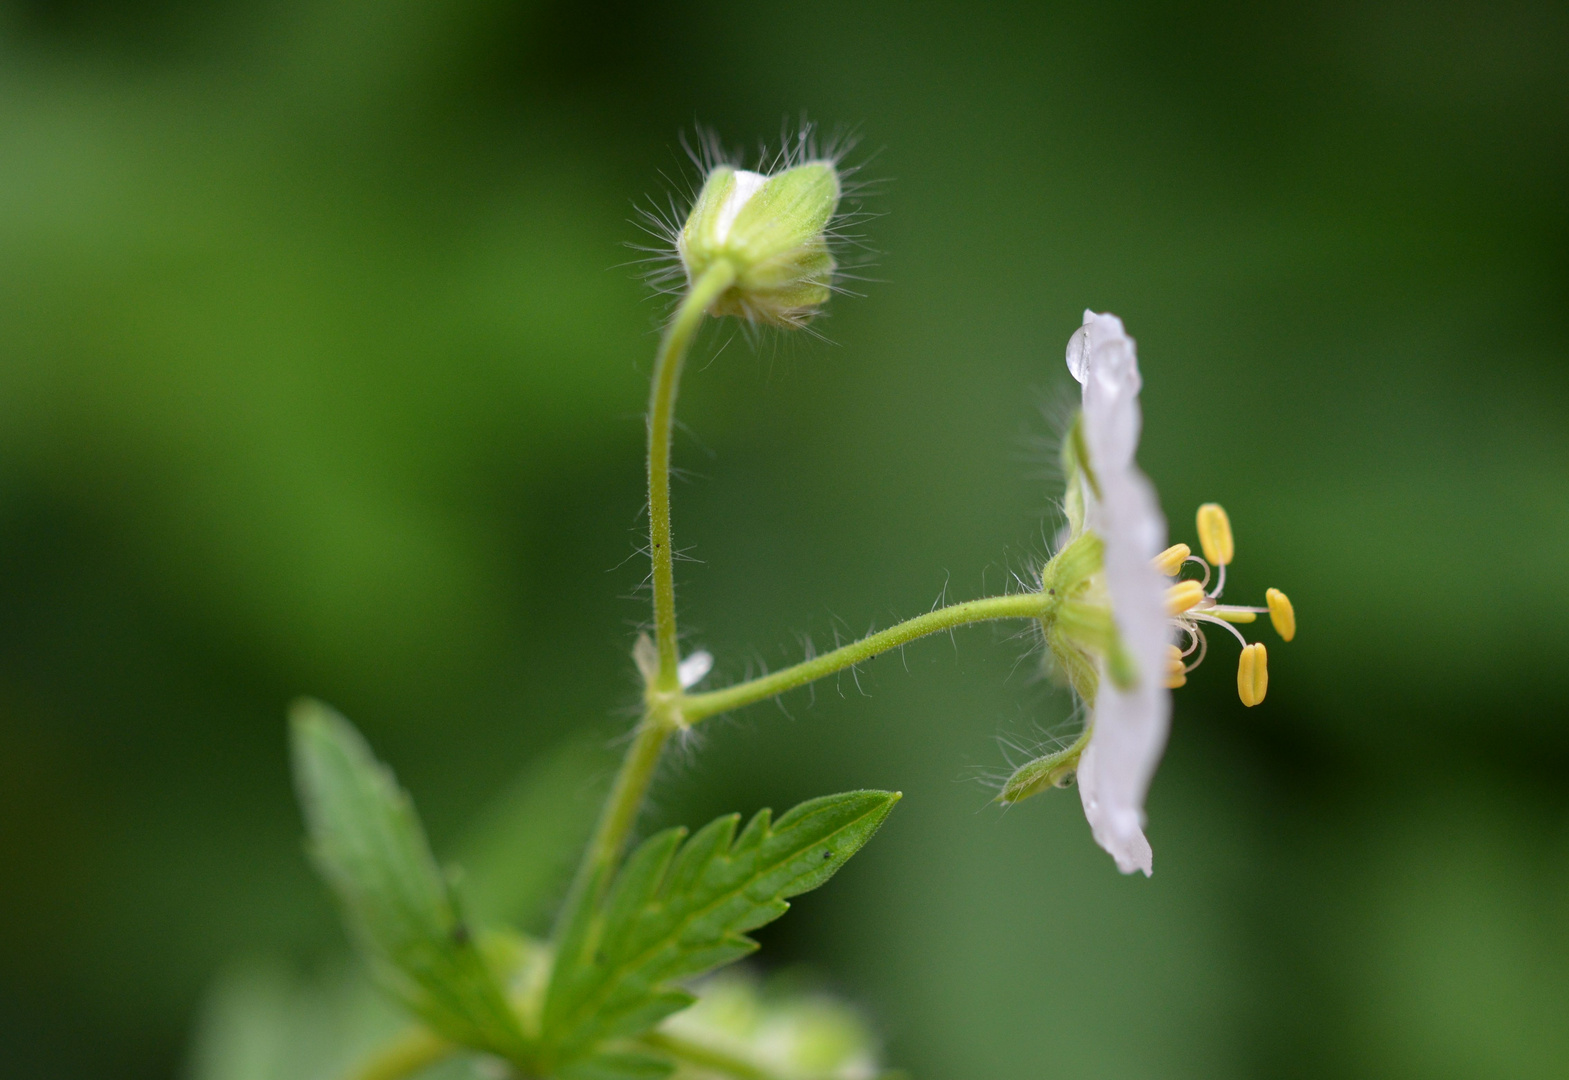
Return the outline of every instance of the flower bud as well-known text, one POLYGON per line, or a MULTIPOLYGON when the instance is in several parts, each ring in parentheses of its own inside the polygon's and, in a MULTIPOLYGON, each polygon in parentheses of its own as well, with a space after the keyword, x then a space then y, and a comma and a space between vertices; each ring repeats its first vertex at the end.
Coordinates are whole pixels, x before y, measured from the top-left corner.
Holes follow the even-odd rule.
POLYGON ((719 262, 729 263, 735 282, 708 309, 714 316, 735 315, 752 321, 793 328, 806 324, 828 300, 836 264, 828 247, 826 229, 838 206, 841 193, 839 174, 831 161, 809 161, 770 176, 722 165, 711 170, 676 243, 689 282, 695 281, 719 262))
POLYGON ((1068 787, 1072 782, 1086 742, 1082 739, 1067 748, 1041 756, 1016 769, 1005 782, 996 802, 1009 805, 1054 788, 1068 787))

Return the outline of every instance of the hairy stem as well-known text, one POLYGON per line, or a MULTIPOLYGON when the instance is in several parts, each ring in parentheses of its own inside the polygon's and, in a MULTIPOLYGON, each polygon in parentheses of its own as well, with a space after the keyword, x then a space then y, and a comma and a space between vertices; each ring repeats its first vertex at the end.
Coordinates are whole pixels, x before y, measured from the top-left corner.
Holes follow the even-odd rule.
POLYGON ((712 302, 734 283, 734 268, 722 260, 715 263, 689 287, 662 335, 653 373, 648 422, 648 471, 651 559, 658 670, 647 692, 649 703, 601 812, 593 835, 555 924, 558 936, 581 904, 597 902, 590 889, 603 890, 620 858, 654 776, 665 743, 678 724, 668 705, 680 699, 679 652, 675 612, 670 507, 670 464, 674 409, 681 371, 695 333, 712 302))
POLYGON ((670 504, 670 464, 674 409, 682 367, 693 338, 710 304, 735 282, 735 272, 729 263, 720 259, 690 285, 661 338, 652 381, 648 421, 648 480, 655 637, 660 662, 654 686, 666 692, 679 689, 677 671, 679 660, 674 594, 670 504))
POLYGON ((558 937, 582 902, 597 902, 599 896, 589 896, 590 888, 603 892, 622 853, 654 774, 665 743, 673 732, 707 717, 762 701, 867 660, 922 637, 948 629, 984 621, 1013 618, 1038 619, 1047 614, 1057 599, 1045 593, 1023 593, 963 602, 929 612, 778 672, 716 691, 687 696, 678 685, 672 693, 650 688, 646 711, 600 815, 598 825, 556 923, 558 937))
POLYGON ((658 765, 662 749, 675 727, 651 709, 643 718, 619 770, 610 793, 601 810, 594 834, 579 866, 571 887, 557 917, 554 936, 558 939, 581 904, 598 902, 624 849, 658 765))
POLYGON ((399 1080, 413 1075, 448 1056, 456 1050, 455 1046, 422 1028, 416 1028, 406 1033, 384 1048, 350 1074, 351 1080, 399 1080))
POLYGON ((679 707, 682 718, 690 723, 767 699, 875 657, 888 650, 933 633, 976 622, 1008 618, 1041 618, 1054 598, 1040 593, 1026 593, 987 598, 950 605, 911 619, 824 654, 770 674, 726 688, 683 697, 679 707))

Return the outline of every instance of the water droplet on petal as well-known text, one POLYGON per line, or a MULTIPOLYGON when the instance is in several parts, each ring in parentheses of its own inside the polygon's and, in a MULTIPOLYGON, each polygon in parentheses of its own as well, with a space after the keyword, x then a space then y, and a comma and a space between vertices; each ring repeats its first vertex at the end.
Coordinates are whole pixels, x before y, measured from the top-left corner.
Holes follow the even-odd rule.
POLYGON ((1073 377, 1081 384, 1085 382, 1090 358, 1090 340, 1087 326, 1081 326, 1070 338, 1066 351, 1066 360, 1068 368, 1073 377))

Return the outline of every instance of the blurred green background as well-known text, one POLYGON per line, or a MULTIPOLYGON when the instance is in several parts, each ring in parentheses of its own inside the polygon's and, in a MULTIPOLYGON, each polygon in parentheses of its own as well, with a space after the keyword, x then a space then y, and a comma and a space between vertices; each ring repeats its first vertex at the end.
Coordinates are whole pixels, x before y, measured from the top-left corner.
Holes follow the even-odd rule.
POLYGON ((769 964, 804 964, 870 1009, 895 1060, 921 1077, 1563 1077, 1569 1069, 1569 8, 1548 2, 1238 4, 586 4, 476 0, 13 0, 0 7, 0 1073, 7 1077, 177 1077, 205 986, 248 957, 307 973, 336 963, 344 938, 304 858, 286 768, 282 712, 294 694, 319 694, 355 719, 417 797, 441 853, 529 762, 574 733, 609 751, 637 697, 627 653, 638 621, 643 387, 661 309, 626 267, 634 206, 690 175, 677 140, 697 120, 750 147, 799 114, 860 128, 881 278, 822 324, 833 344, 768 336, 758 347, 711 332, 686 384, 676 517, 686 629, 728 678, 932 604, 994 591, 1042 552, 1051 523, 1043 415, 1070 398, 1062 348, 1085 306, 1118 312, 1139 341, 1146 380, 1144 462, 1182 539, 1201 500, 1223 501, 1238 530, 1237 598, 1280 585, 1296 600, 1301 636, 1273 650, 1270 700, 1242 709, 1226 644, 1177 697, 1173 740, 1149 802, 1157 875, 1124 879, 1093 845, 1073 792, 997 812, 981 777, 1005 767, 998 736, 1029 744, 1066 717, 1019 643, 984 628, 914 647, 850 680, 714 723, 666 770, 648 826, 871 785, 907 793, 889 826, 850 869, 763 935, 769 964))

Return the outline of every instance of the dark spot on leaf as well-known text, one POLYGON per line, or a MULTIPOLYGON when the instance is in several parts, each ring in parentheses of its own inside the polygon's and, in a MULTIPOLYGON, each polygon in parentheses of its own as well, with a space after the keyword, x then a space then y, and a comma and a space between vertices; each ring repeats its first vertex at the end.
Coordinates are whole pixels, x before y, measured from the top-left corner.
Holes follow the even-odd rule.
POLYGON ((463 923, 456 923, 451 930, 451 936, 453 943, 459 946, 463 946, 468 944, 470 940, 470 933, 468 927, 463 923))
POLYGON ((823 856, 825 860, 830 860, 833 856, 832 851, 825 851, 823 856))

